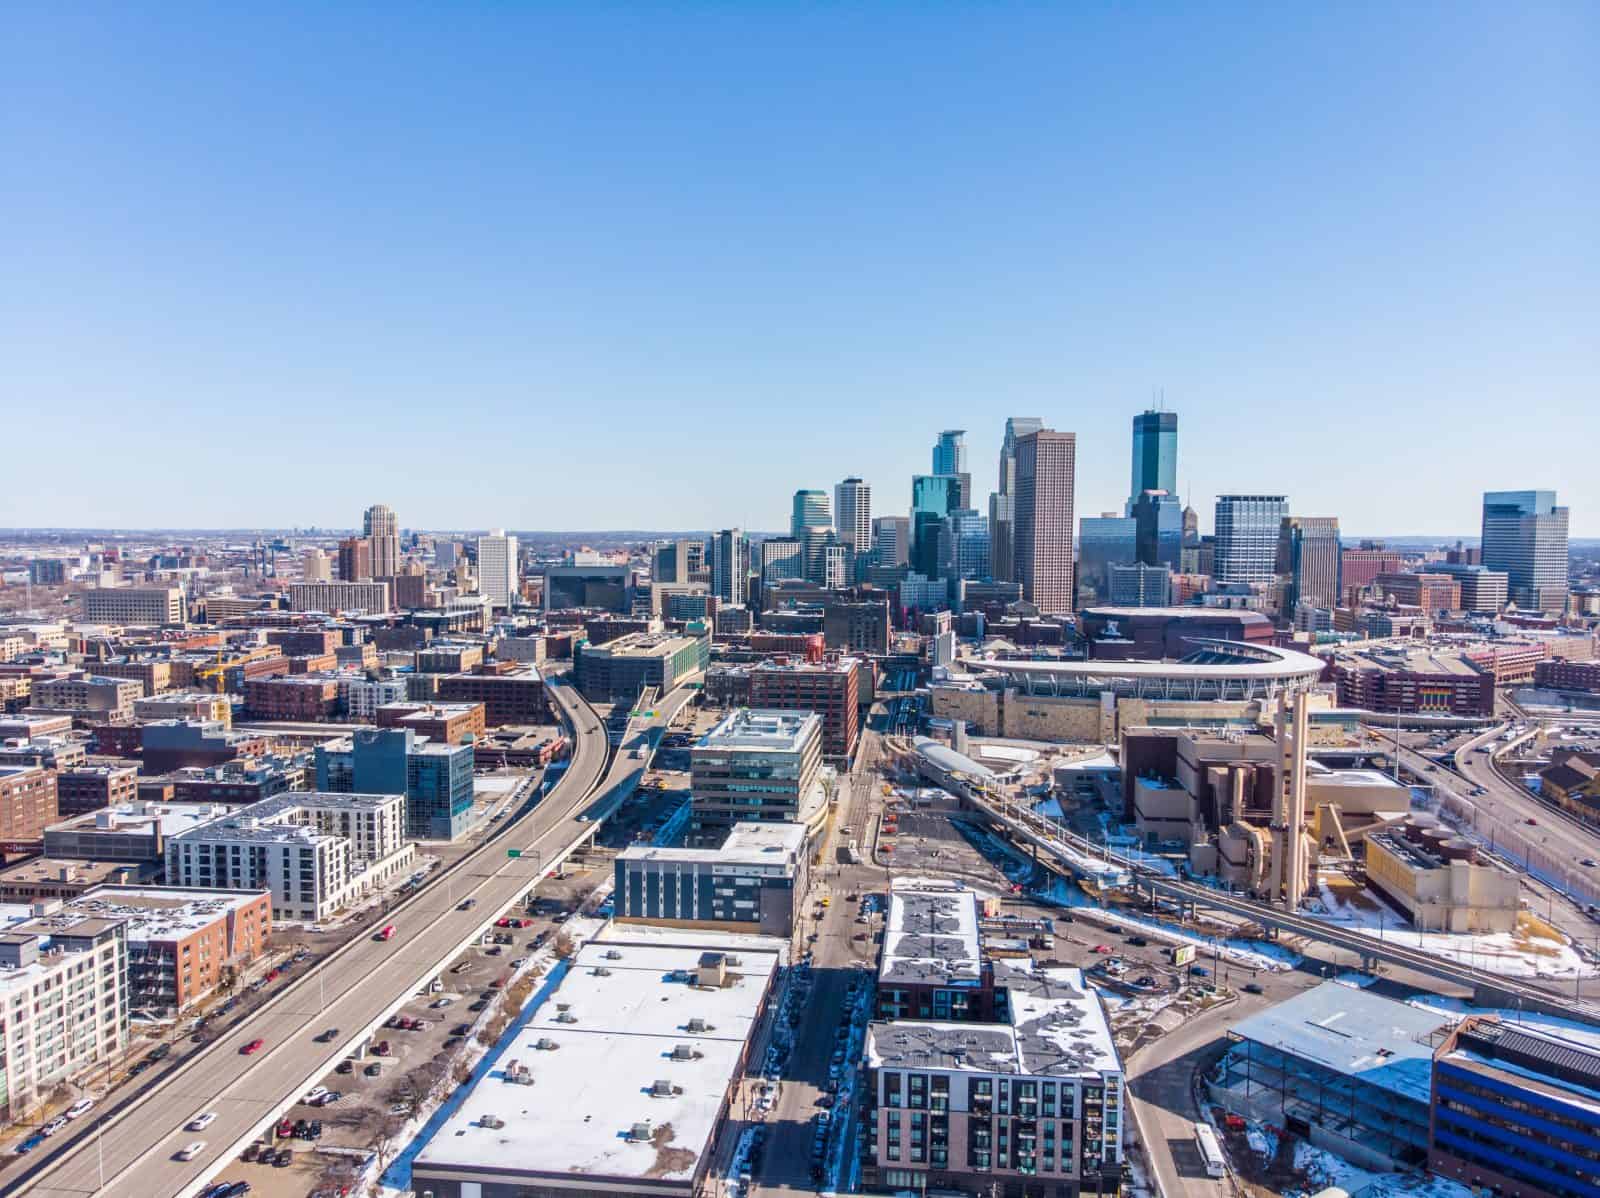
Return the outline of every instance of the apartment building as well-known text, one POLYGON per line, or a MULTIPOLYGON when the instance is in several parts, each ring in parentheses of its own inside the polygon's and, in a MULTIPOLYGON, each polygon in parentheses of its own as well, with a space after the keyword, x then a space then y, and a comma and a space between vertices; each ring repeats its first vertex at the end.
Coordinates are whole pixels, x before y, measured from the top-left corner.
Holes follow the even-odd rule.
POLYGON ((86 623, 149 626, 182 625, 187 615, 183 589, 179 588, 101 588, 90 589, 83 596, 82 620, 86 623))
POLYGON ((166 879, 170 885, 235 890, 267 889, 272 895, 272 919, 321 921, 413 866, 416 850, 405 838, 405 796, 401 794, 329 794, 317 792, 291 792, 258 803, 169 838, 166 847, 166 879))
POLYGON ((806 827, 797 823, 766 823, 747 821, 736 824, 719 848, 676 848, 636 845, 624 849, 615 859, 616 918, 621 923, 639 923, 681 928, 717 928, 789 938, 794 930, 795 905, 807 886, 806 827))
POLYGON ((522 663, 499 662, 480 665, 470 672, 448 675, 439 679, 437 697, 442 702, 483 704, 485 724, 491 728, 509 724, 538 724, 552 722, 542 676, 536 667, 522 663))
POLYGON ((289 587, 291 612, 315 611, 322 612, 357 611, 380 613, 391 610, 389 584, 382 582, 358 581, 342 581, 338 582, 294 583, 289 587))
POLYGON ((245 686, 246 705, 252 717, 257 719, 308 722, 331 721, 339 712, 340 684, 338 678, 321 675, 295 675, 291 676, 250 680, 245 686))
POLYGON ((64 818, 135 801, 138 789, 138 773, 134 767, 104 766, 85 765, 58 771, 56 776, 58 813, 64 818))
POLYGON ((135 701, 143 697, 143 684, 135 680, 97 676, 71 678, 61 678, 35 683, 32 688, 31 703, 32 707, 54 712, 73 712, 77 718, 91 719, 95 722, 120 724, 132 722, 135 701))
POLYGON ((0 842, 26 842, 41 841, 46 828, 58 820, 57 778, 54 771, 38 765, 0 765, 0 842))
POLYGON ((754 664, 749 671, 749 706, 760 709, 815 712, 822 717, 824 756, 835 761, 846 761, 852 756, 860 731, 860 669, 871 669, 861 658, 839 657, 815 663, 781 659, 754 664))
POLYGON ((210 721, 219 723, 225 728, 231 728, 233 701, 225 694, 186 691, 151 695, 135 700, 133 707, 134 719, 141 722, 176 720, 210 721))
POLYGON ((126 933, 123 920, 57 914, 27 921, 0 932, 0 1098, 0 1117, 15 1121, 43 1103, 57 1086, 90 1069, 104 1067, 127 1047, 129 1024, 126 933))

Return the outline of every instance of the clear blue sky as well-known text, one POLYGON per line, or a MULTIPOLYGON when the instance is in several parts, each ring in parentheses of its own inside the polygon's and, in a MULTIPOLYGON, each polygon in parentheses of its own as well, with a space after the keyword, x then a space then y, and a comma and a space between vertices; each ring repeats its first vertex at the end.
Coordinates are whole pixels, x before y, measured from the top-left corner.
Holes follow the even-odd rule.
POLYGON ((1283 490, 1301 515, 1339 515, 1347 532, 1475 533, 1483 488, 1555 487, 1572 509, 1574 535, 1600 535, 1600 7, 1593 4, 791 5, 778 4, 12 4, 0 18, 0 525, 350 525, 375 500, 419 527, 781 527, 792 490, 862 474, 881 512, 902 512, 940 428, 967 427, 977 493, 989 492, 1004 417, 1031 413, 1079 434, 1079 512, 1117 508, 1127 489, 1130 420, 1159 386, 1181 417, 1180 481, 1207 523, 1217 491, 1283 490))

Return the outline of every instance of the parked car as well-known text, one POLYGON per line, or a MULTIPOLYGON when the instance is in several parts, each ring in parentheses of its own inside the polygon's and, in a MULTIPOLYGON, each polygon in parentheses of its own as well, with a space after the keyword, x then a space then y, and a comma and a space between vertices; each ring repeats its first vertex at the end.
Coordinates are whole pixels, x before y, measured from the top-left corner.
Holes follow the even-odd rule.
POLYGON ((1263 987, 1259 983, 1252 982, 1244 985, 1242 988, 1245 993, 1256 995, 1260 995, 1264 993, 1263 987))
POLYGON ((40 1134, 45 1137, 52 1136, 67 1126, 68 1120, 64 1117, 59 1116, 46 1123, 40 1130, 40 1134))
POLYGON ((375 1061, 368 1064, 364 1069, 365 1076, 372 1077, 376 1077, 381 1076, 381 1063, 375 1061))
POLYGON ((91 1098, 83 1098, 73 1104, 65 1113, 66 1119, 73 1120, 89 1112, 95 1105, 95 1100, 91 1098))

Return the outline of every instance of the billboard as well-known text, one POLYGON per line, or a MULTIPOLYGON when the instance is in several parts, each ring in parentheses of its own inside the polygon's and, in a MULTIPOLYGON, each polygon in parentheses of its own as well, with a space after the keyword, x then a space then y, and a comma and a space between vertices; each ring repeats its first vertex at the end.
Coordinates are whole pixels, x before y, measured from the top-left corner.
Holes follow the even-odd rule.
POLYGON ((1195 945, 1187 944, 1174 947, 1170 950, 1172 963, 1176 966, 1182 966, 1192 963, 1195 958, 1196 952, 1195 945))

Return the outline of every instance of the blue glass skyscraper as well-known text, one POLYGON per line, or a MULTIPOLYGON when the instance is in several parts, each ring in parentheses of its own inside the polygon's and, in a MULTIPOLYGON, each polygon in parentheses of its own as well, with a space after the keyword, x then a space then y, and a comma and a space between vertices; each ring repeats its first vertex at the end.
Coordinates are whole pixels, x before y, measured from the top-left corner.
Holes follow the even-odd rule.
POLYGON ((1177 416, 1175 412, 1149 410, 1134 416, 1133 423, 1132 459, 1131 481, 1128 504, 1130 508, 1144 491, 1159 490, 1175 497, 1177 493, 1177 416))

